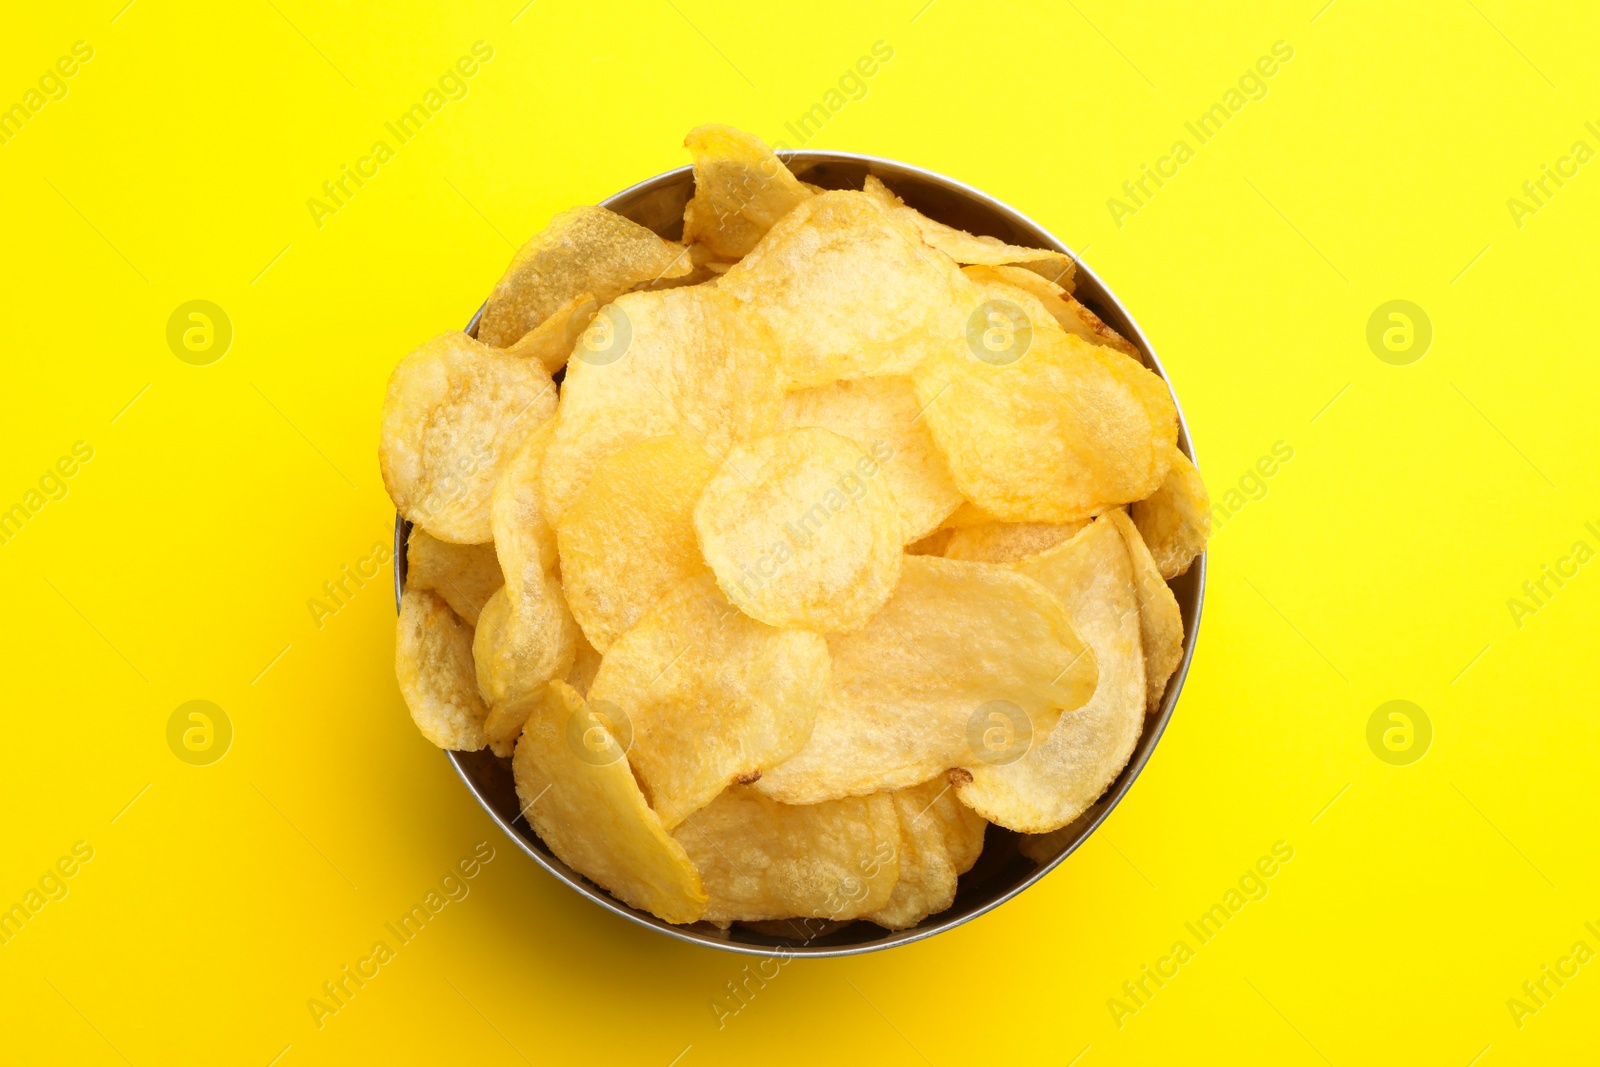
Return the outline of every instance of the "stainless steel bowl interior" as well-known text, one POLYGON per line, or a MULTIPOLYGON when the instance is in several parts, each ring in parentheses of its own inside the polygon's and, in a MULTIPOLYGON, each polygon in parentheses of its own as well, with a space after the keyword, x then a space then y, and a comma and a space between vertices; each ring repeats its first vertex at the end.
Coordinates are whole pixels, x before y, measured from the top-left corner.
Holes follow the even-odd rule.
MULTIPOLYGON (((954 905, 911 929, 892 933, 864 920, 842 925, 813 920, 734 926, 727 932, 705 922, 680 927, 624 905, 567 867, 549 851, 521 815, 509 762, 487 751, 446 753, 479 803, 521 849, 562 882, 616 915, 685 941, 750 955, 839 956, 870 952, 927 938, 983 914, 1037 882, 1085 841, 1126 794, 1152 754, 1173 713, 1195 651, 1205 584, 1206 558, 1204 554, 1172 585, 1185 626, 1184 656, 1156 713, 1149 717, 1131 759, 1103 796, 1073 824, 1055 834, 1056 852, 1040 865, 1018 852, 1019 835, 991 824, 979 862, 960 881, 954 905)), ((948 225, 1022 246, 1052 248, 1077 257, 1063 242, 1014 209, 960 182, 910 165, 863 155, 801 150, 782 154, 790 169, 801 179, 826 189, 861 188, 866 174, 873 174, 917 210, 948 225)), ((685 166, 644 181, 602 202, 607 207, 671 239, 681 237, 683 209, 693 191, 692 168, 685 166)), ((1075 295, 1144 353, 1144 363, 1165 379, 1165 373, 1148 340, 1124 306, 1089 267, 1079 259, 1075 295)), ((405 541, 410 525, 397 518, 395 533, 397 603, 405 576, 405 541)), ((1179 444, 1192 459, 1194 450, 1179 406, 1179 444)), ((478 314, 467 327, 475 335, 478 314)))

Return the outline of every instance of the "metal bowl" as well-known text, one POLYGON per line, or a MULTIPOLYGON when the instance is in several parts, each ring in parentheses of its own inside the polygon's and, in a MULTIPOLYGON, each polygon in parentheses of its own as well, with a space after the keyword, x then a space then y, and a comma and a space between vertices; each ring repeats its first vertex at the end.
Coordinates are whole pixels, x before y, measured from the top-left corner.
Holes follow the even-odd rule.
MULTIPOLYGON (((1185 624, 1184 655, 1157 713, 1150 717, 1128 763, 1102 797, 1071 825, 1055 834, 1058 850, 1042 864, 1027 858, 1018 849, 1020 835, 991 824, 977 865, 961 878, 953 906, 906 931, 889 931, 864 920, 840 925, 811 920, 782 923, 738 924, 724 932, 706 921, 679 927, 622 903, 569 868, 549 850, 521 815, 509 761, 488 752, 445 752, 477 801, 522 850, 559 880, 611 913, 681 940, 741 954, 822 957, 861 954, 925 939, 986 913, 1034 884, 1083 843, 1131 788, 1169 722, 1182 689, 1195 648, 1205 585, 1206 558, 1203 553, 1185 574, 1171 583, 1185 624)), ((903 163, 859 154, 803 150, 781 154, 798 178, 824 188, 861 188, 866 174, 875 174, 912 207, 945 224, 1021 246, 1051 248, 1076 257, 1064 243, 1010 206, 953 179, 903 163)), ((673 240, 681 237, 683 209, 693 192, 693 168, 686 166, 659 175, 608 198, 603 205, 673 240)), ((1077 266, 1075 296, 1139 348, 1148 367, 1166 379, 1150 343, 1125 307, 1081 259, 1077 266)), ((405 545, 409 524, 398 518, 395 531, 396 595, 398 603, 406 568, 405 545)), ((1179 447, 1194 458, 1180 404, 1178 412, 1179 447)), ((467 328, 475 335, 481 307, 467 328)))

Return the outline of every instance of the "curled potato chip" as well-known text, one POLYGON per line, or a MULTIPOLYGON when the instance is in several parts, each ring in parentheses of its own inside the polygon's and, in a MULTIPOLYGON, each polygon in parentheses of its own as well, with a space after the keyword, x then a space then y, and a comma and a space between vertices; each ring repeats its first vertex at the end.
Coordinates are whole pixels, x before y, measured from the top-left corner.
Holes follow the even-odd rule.
POLYGON ((462 333, 450 333, 431 340, 401 360, 390 377, 383 406, 379 464, 389 494, 402 515, 441 540, 464 545, 491 541, 490 496, 506 461, 556 409, 556 387, 542 364, 492 350, 462 333))
POLYGON ((963 268, 963 273, 978 282, 997 281, 1017 287, 1034 295, 1065 331, 1093 344, 1110 347, 1137 360, 1141 357, 1139 350, 1104 322, 1093 312, 1058 285, 1023 266, 975 266, 963 268))
POLYGON ((553 375, 565 365, 572 350, 588 326, 598 306, 593 296, 583 292, 555 310, 540 324, 526 333, 506 350, 507 354, 523 358, 537 359, 553 375))
POLYGON ((406 554, 406 586, 433 590, 444 598, 456 614, 469 624, 475 626, 484 603, 503 583, 503 577, 493 544, 459 545, 437 540, 419 526, 414 526, 408 538, 406 554))
POLYGON ((1058 251, 1010 245, 991 236, 974 235, 933 220, 905 204, 874 175, 867 175, 864 192, 887 209, 890 216, 914 229, 928 246, 938 250, 960 264, 996 264, 1037 263, 1051 266, 1055 274, 1069 276, 1074 266, 1071 257, 1058 251))
POLYGON ((757 247, 719 279, 716 288, 744 300, 770 327, 783 349, 783 372, 791 389, 815 386, 841 379, 906 373, 958 334, 973 301, 969 284, 952 261, 923 245, 914 231, 892 219, 876 201, 860 192, 831 191, 807 199, 776 224, 757 247))
POLYGON ((533 706, 516 748, 512 767, 523 816, 562 862, 625 903, 676 925, 700 919, 708 899, 700 878, 683 847, 666 833, 655 813, 650 810, 630 770, 629 763, 602 713, 597 713, 567 684, 556 680, 543 689, 533 706))
POLYGON ((682 583, 607 650, 588 697, 617 706, 631 721, 634 740, 629 756, 655 811, 669 829, 706 804, 733 781, 751 781, 801 748, 811 732, 815 711, 828 687, 829 663, 826 641, 807 631, 775 629, 741 614, 725 599, 708 573, 682 583))
POLYGON ((625 295, 601 311, 566 369, 557 424, 543 474, 545 517, 557 523, 601 459, 637 441, 677 432, 719 460, 735 442, 769 432, 775 425, 783 399, 775 367, 778 352, 771 334, 748 314, 738 300, 718 288, 699 286, 625 295), (602 324, 607 338, 594 341, 602 324))
POLYGON ((850 439, 867 452, 888 451, 881 461, 886 481, 902 513, 903 538, 908 542, 919 539, 936 529, 963 501, 942 454, 938 450, 921 418, 921 409, 908 377, 887 376, 832 383, 787 394, 780 423, 785 428, 820 426, 850 439))
POLYGON ((1096 687, 1095 654, 1080 640, 1060 602, 1039 583, 1005 566, 905 555, 899 585, 887 603, 860 631, 829 636, 834 686, 817 711, 815 727, 804 749, 765 773, 754 788, 776 799, 797 805, 912 786, 973 760, 973 744, 986 741, 990 714, 1006 714, 1015 733, 1024 739, 1045 733, 1063 708, 1077 708, 1096 687))
POLYGON ((569 607, 591 643, 602 652, 681 581, 704 570, 693 522, 694 505, 716 465, 701 448, 676 434, 640 441, 600 460, 587 484, 565 511, 557 531, 563 581, 569 607))
POLYGON ((1141 648, 1140 615, 1129 548, 1115 520, 1099 519, 1069 541, 1013 565, 1018 571, 1032 576, 1061 599, 1075 626, 1094 651, 1099 667, 1098 683, 1088 704, 1062 715, 1051 730, 1039 736, 1017 758, 970 761, 953 778, 961 801, 990 821, 1022 833, 1045 833, 1071 823, 1102 795, 1128 761, 1143 726, 1145 706, 1145 670, 1141 648))
POLYGON ((932 434, 946 457, 953 477, 967 499, 997 519, 1014 522, 1070 523, 1149 495, 1162 482, 1176 433, 1176 409, 1162 380, 1126 356, 1065 333, 1032 295, 1007 284, 991 283, 978 287, 980 299, 972 305, 964 341, 935 353, 912 376, 932 434))
POLYGON ((1086 522, 1073 523, 982 523, 953 530, 943 554, 948 558, 997 563, 1008 563, 1045 550, 1068 539, 1082 529, 1086 522))
POLYGON ((691 130, 684 143, 694 157, 695 195, 686 208, 684 218, 684 241, 699 241, 719 256, 735 260, 749 253, 776 222, 812 194, 758 138, 725 125, 707 125, 691 130))
POLYGON ((692 269, 686 249, 603 207, 582 206, 557 214, 546 228, 522 246, 489 297, 479 322, 478 336, 486 345, 509 347, 579 295, 589 294, 602 306, 637 285, 686 274, 692 269))
POLYGON ((504 573, 510 581, 521 583, 555 569, 559 557, 555 532, 544 518, 540 491, 543 460, 554 434, 555 420, 550 419, 534 432, 511 457, 496 484, 491 499, 491 527, 494 537, 494 547, 504 573))
POLYGON ((1158 709, 1168 681, 1181 662, 1183 655, 1183 624, 1180 610, 1173 593, 1161 575, 1136 525, 1120 508, 1106 514, 1118 527, 1128 545, 1140 614, 1141 645, 1145 669, 1147 710, 1153 713, 1158 709))
POLYGON ((1208 494, 1198 471, 1186 455, 1174 447, 1167 476, 1154 494, 1131 505, 1131 514, 1163 578, 1172 579, 1186 572, 1193 560, 1204 550, 1210 531, 1210 506, 1208 494))
POLYGON ((886 906, 864 917, 891 930, 909 929, 931 914, 945 911, 954 901, 959 876, 971 868, 982 851, 987 821, 960 802, 944 775, 923 784, 889 793, 900 825, 899 878, 886 906))
POLYGON ((823 633, 858 628, 884 603, 898 582, 902 543, 900 510, 879 464, 891 456, 885 444, 871 456, 850 440, 821 427, 799 427, 734 447, 706 485, 694 510, 694 526, 705 558, 726 595, 748 615, 774 626, 797 626, 823 633))
POLYGON ((792 806, 773 801, 745 787, 732 786, 673 830, 702 878, 708 897, 704 918, 716 922, 810 917, 849 920, 878 911, 888 903, 899 875, 900 828, 894 805, 887 795, 843 799, 815 805, 792 806))
POLYGON ((564 677, 574 663, 577 628, 563 598, 558 578, 539 575, 525 589, 509 585, 492 595, 482 612, 472 646, 478 688, 491 709, 483 729, 490 742, 513 739, 527 717, 528 710, 550 680, 564 677))
POLYGON ((397 632, 395 661, 398 683, 415 724, 428 740, 442 749, 477 751, 486 745, 484 726, 487 711, 475 685, 472 658, 473 630, 454 614, 444 599, 430 590, 409 587, 402 593, 397 632))

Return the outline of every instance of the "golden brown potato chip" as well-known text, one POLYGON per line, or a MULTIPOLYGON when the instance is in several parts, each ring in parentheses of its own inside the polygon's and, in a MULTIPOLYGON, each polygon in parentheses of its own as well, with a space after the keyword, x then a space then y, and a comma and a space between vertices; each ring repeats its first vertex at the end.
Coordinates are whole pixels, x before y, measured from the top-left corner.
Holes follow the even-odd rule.
POLYGON ((1018 755, 1007 752, 1001 759, 976 759, 963 765, 968 774, 954 776, 961 801, 991 821, 1021 833, 1043 833, 1069 824, 1101 796, 1127 762, 1144 724, 1145 673, 1141 646, 1139 612, 1129 549, 1114 519, 1094 521, 1070 541, 1013 565, 1019 571, 1034 577, 1064 602, 1075 626, 1094 651, 1099 667, 1098 684, 1090 701, 1078 710, 1064 713, 1047 733, 1034 735, 1031 745, 1018 755))
POLYGON ((493 543, 474 545, 456 545, 436 539, 419 526, 414 526, 408 538, 406 554, 406 586, 421 589, 430 589, 443 596, 455 613, 470 625, 475 626, 484 603, 504 582, 493 543))
POLYGON ((587 695, 598 672, 602 657, 587 640, 580 629, 577 634, 574 662, 565 679, 580 695, 587 695))
POLYGON ((1176 410, 1162 380, 1126 356, 1066 334, 1031 294, 1000 282, 979 286, 980 301, 973 306, 965 342, 934 354, 912 375, 932 434, 946 457, 953 477, 967 499, 996 518, 1012 522, 1073 522, 1148 495, 1162 482, 1176 433, 1176 410))
POLYGON ((657 816, 649 809, 603 712, 598 712, 565 683, 556 680, 542 690, 516 746, 513 768, 517 792, 525 819, 562 862, 630 906, 648 911, 669 923, 689 923, 700 919, 708 899, 703 884, 683 847, 665 832, 657 816))
POLYGON ((455 615, 444 600, 429 589, 407 588, 402 595, 397 631, 395 660, 398 683, 414 722, 426 738, 440 748, 470 751, 482 749, 486 743, 484 724, 487 711, 475 685, 472 658, 473 629, 455 615))
POLYGON ((954 529, 941 527, 925 537, 905 547, 906 554, 915 555, 943 556, 948 544, 956 531, 954 529))
POLYGON ((1112 348, 1137 360, 1140 356, 1139 350, 1104 322, 1093 312, 1066 292, 1063 288, 1024 266, 976 266, 963 268, 963 273, 977 281, 999 281, 1022 289, 1033 294, 1066 331, 1091 343, 1112 348))
POLYGON ((1062 709, 1079 707, 1096 688, 1095 656, 1074 630, 1060 602, 1038 583, 1004 566, 910 555, 904 557, 900 584, 883 609, 858 632, 829 636, 828 644, 833 664, 833 687, 817 711, 815 727, 804 749, 765 773, 755 788, 776 799, 801 804, 912 786, 973 759, 973 744, 985 743, 992 713, 1009 716, 1011 728, 1024 739, 1047 731, 1062 709))
POLYGON ((987 821, 961 803, 943 774, 924 784, 890 793, 900 825, 899 878, 886 906, 864 917, 891 930, 909 929, 931 914, 944 911, 954 902, 958 877, 972 867, 982 850, 987 821))
POLYGON ((694 504, 717 466, 700 447, 675 434, 640 441, 600 460, 588 482, 566 510, 557 529, 563 583, 568 603, 589 641, 602 652, 681 581, 704 570, 693 522, 694 504))
POLYGON ((1158 709, 1168 681, 1183 658, 1183 625, 1180 610, 1172 591, 1160 574, 1135 524, 1120 508, 1106 515, 1117 525, 1129 548, 1140 615, 1141 644, 1145 669, 1147 710, 1153 713, 1158 709))
POLYGON ((1154 494, 1131 505, 1131 516, 1138 527, 1163 578, 1171 579, 1185 573, 1192 562, 1204 549, 1210 533, 1210 506, 1208 494, 1198 471, 1186 455, 1174 447, 1166 478, 1154 494))
POLYGON ((521 247, 487 301, 479 322, 478 336, 485 344, 503 348, 513 344, 579 295, 589 294, 602 306, 637 285, 686 274, 692 269, 686 248, 602 207, 582 206, 557 214, 546 228, 521 247))
POLYGON ((480 617, 472 648, 478 689, 491 709, 483 729, 490 741, 502 741, 514 738, 528 715, 528 710, 550 680, 564 677, 574 663, 577 628, 563 598, 558 578, 542 575, 521 590, 509 584, 490 597, 480 617))
POLYGON ((507 460, 557 408, 556 388, 542 364, 490 349, 462 333, 450 333, 431 340, 401 360, 390 377, 383 407, 379 463, 388 493, 402 515, 441 540, 459 544, 479 544, 491 540, 490 495, 507 460))
POLYGON ((901 510, 903 535, 907 542, 919 539, 931 532, 963 502, 941 453, 937 449, 921 417, 921 409, 908 377, 885 376, 833 383, 787 394, 780 424, 785 428, 820 426, 846 437, 871 454, 887 451, 881 462, 888 486, 901 510))
POLYGON ((914 229, 928 246, 938 250, 960 264, 999 264, 1036 263, 1050 265, 1054 275, 1070 275, 1073 265, 1072 258, 1058 251, 1009 245, 991 236, 978 236, 949 226, 929 218, 905 204, 874 175, 867 175, 864 192, 886 208, 890 216, 914 229))
POLYGON ((894 806, 887 795, 844 799, 816 805, 792 806, 779 803, 741 786, 732 786, 672 831, 699 872, 709 898, 703 917, 714 922, 809 917, 849 920, 878 911, 887 905, 899 876, 900 829, 894 806))
POLYGON ((953 530, 944 553, 947 558, 996 563, 1009 563, 1043 551, 1070 538, 1086 525, 1086 520, 1073 523, 984 523, 953 530))
POLYGON ((698 241, 723 258, 738 259, 749 253, 776 222, 812 194, 758 138, 724 125, 705 125, 690 131, 684 143, 694 157, 695 193, 684 213, 684 241, 698 241))
POLYGON ((718 461, 733 443, 769 432, 775 426, 783 398, 776 372, 777 349, 772 335, 751 317, 738 300, 718 288, 697 286, 625 295, 601 311, 567 367, 555 433, 544 468, 543 497, 546 518, 557 523, 601 459, 639 440, 676 433, 695 443, 718 461), (591 344, 601 324, 609 332, 605 341, 591 344))
POLYGON ((862 193, 847 190, 823 193, 806 200, 777 223, 757 247, 719 280, 717 288, 746 302, 771 328, 783 348, 783 371, 790 389, 821 385, 840 379, 907 373, 933 351, 948 346, 963 328, 965 317, 975 303, 970 286, 952 261, 922 244, 915 232, 892 220, 879 204, 862 193))
POLYGON ((723 596, 708 573, 682 583, 607 650, 589 695, 591 700, 617 706, 631 723, 634 740, 629 756, 654 809, 669 828, 708 803, 729 783, 751 780, 797 751, 811 732, 816 710, 828 688, 829 665, 826 641, 816 633, 771 628, 738 612, 723 596))
POLYGON ((750 616, 773 626, 798 626, 822 633, 859 628, 888 598, 898 580, 902 555, 901 512, 879 463, 891 457, 887 444, 872 457, 847 438, 821 427, 801 427, 735 446, 709 481, 694 508, 694 525, 702 551, 726 596, 750 616))
POLYGON ((565 365, 575 345, 586 330, 598 307, 594 298, 588 293, 578 295, 551 313, 549 317, 506 349, 507 354, 523 358, 538 359, 552 376, 565 365))

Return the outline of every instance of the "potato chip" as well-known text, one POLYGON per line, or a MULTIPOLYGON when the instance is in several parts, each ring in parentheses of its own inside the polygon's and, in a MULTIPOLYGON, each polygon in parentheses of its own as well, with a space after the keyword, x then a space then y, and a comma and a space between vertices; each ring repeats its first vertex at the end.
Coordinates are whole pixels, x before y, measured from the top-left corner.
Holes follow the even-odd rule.
POLYGON ((887 209, 890 216, 914 229, 929 247, 936 249, 960 264, 993 264, 1038 263, 1051 265, 1056 274, 1068 274, 1074 265, 1071 257, 1058 251, 1009 245, 991 236, 978 236, 935 221, 906 205, 875 176, 869 174, 866 179, 864 192, 887 209))
POLYGON ((1057 830, 1042 834, 1024 834, 1019 836, 1018 851, 1024 856, 1036 863, 1042 865, 1054 859, 1072 840, 1076 833, 1070 824, 1057 830))
POLYGON ((1140 358, 1140 350, 1104 322, 1092 311, 1069 294, 1061 287, 1029 269, 1019 266, 974 266, 963 268, 963 273, 978 282, 997 281, 1023 289, 1038 298, 1045 308, 1067 332, 1091 343, 1112 348, 1136 360, 1140 358))
POLYGON ((923 245, 914 231, 891 219, 877 202, 860 192, 831 191, 807 199, 777 223, 758 246, 719 280, 716 288, 744 300, 770 327, 783 349, 783 370, 790 388, 817 386, 841 379, 906 373, 960 334, 966 315, 975 304, 970 285, 951 261, 923 245))
POLYGON ((803 916, 847 921, 885 908, 899 877, 900 828, 894 805, 887 795, 844 799, 816 805, 790 806, 769 799, 745 787, 732 786, 672 831, 700 874, 708 896, 703 918, 715 922, 763 920, 803 916))
POLYGON ((577 634, 574 661, 564 680, 581 695, 587 695, 598 672, 602 657, 587 640, 580 628, 577 634))
POLYGON ((631 723, 634 740, 629 756, 654 809, 669 829, 712 800, 725 786, 737 781, 750 781, 799 750, 811 732, 817 708, 829 686, 828 646, 821 636, 801 630, 778 630, 740 614, 723 596, 708 573, 683 582, 607 650, 589 695, 591 701, 616 705, 631 723))
POLYGON ((1001 522, 1002 520, 966 500, 941 523, 941 528, 955 530, 1001 522))
POLYGON ((782 403, 782 388, 776 374, 777 349, 771 334, 748 314, 738 300, 717 288, 699 286, 625 295, 601 311, 567 367, 555 433, 542 477, 545 517, 557 524, 600 460, 637 441, 677 432, 719 461, 733 443, 772 431, 782 403), (604 341, 593 340, 607 331, 604 341))
POLYGON ((1043 551, 1074 536, 1087 522, 1082 521, 1071 523, 984 523, 953 530, 944 553, 947 558, 997 563, 1009 563, 1043 551))
POLYGON ((946 770, 972 761, 974 738, 983 738, 991 713, 1009 716, 1013 730, 1024 739, 1047 731, 1061 710, 1081 706, 1096 688, 1095 656, 1074 630, 1061 603, 1039 583, 1004 566, 910 555, 904 557, 900 584, 883 609, 858 632, 831 635, 827 641, 833 664, 833 688, 817 710, 815 727, 804 749, 765 773, 755 788, 776 800, 802 804, 917 785, 946 770))
POLYGON ((1183 624, 1180 610, 1173 593, 1162 577, 1136 525, 1120 508, 1106 514, 1118 527, 1129 549, 1140 614, 1141 644, 1145 669, 1147 710, 1152 713, 1158 709, 1168 681, 1183 659, 1183 624))
POLYGON ((1043 833, 1069 824, 1101 796, 1127 762, 1144 724, 1145 674, 1141 645, 1139 611, 1129 550, 1115 520, 1098 519, 1070 541, 1013 565, 1019 571, 1034 577, 1061 599, 1077 628, 1093 650, 1099 666, 1098 684, 1088 704, 1062 715, 1049 732, 1036 735, 1021 756, 971 760, 952 775, 961 801, 991 821, 1021 833, 1043 833))
POLYGON ((557 408, 556 388, 542 364, 492 350, 460 332, 434 338, 404 358, 391 374, 383 407, 379 465, 389 494, 402 515, 441 540, 459 544, 479 544, 491 540, 490 497, 500 473, 510 456, 557 408))
POLYGON ((472 645, 478 689, 491 709, 483 729, 490 741, 513 739, 526 718, 530 707, 550 680, 564 677, 574 663, 577 628, 563 598, 559 579, 547 576, 535 579, 526 589, 508 585, 491 596, 482 613, 472 645))
POLYGON ((479 322, 478 336, 485 344, 503 348, 513 344, 579 295, 590 294, 598 305, 607 304, 636 285, 686 274, 692 269, 686 247, 663 239, 650 230, 602 207, 582 206, 557 214, 546 228, 521 247, 487 301, 479 322))
POLYGON ((1166 478, 1154 494, 1131 505, 1131 515, 1163 577, 1169 580, 1185 573, 1192 562, 1204 549, 1210 533, 1210 499, 1198 471, 1186 455, 1174 447, 1166 478))
POLYGON ((909 379, 895 375, 834 383, 787 394, 780 423, 785 428, 821 426, 850 439, 867 452, 888 451, 881 463, 887 483, 901 510, 904 540, 912 542, 930 533, 964 501, 921 417, 921 409, 909 379))
POLYGON ((534 705, 515 751, 513 770, 523 816, 555 855, 569 867, 630 906, 648 911, 668 922, 682 925, 700 919, 707 902, 705 887, 683 847, 666 833, 655 813, 649 809, 629 767, 627 759, 602 714, 598 714, 569 686, 556 680, 544 688, 534 705))
POLYGON ((749 616, 773 626, 797 626, 820 632, 846 631, 860 627, 888 598, 898 580, 902 551, 902 515, 880 464, 893 456, 886 442, 870 456, 851 440, 821 427, 801 427, 734 447, 706 485, 692 516, 702 551, 726 596, 749 616))
POLYGON ((941 527, 928 535, 906 546, 905 550, 908 555, 920 555, 943 556, 949 542, 956 531, 952 529, 941 527))
POLYGON ((693 523, 694 504, 717 465, 699 447, 676 434, 640 441, 599 461, 589 481, 565 511, 557 531, 562 577, 568 604, 590 642, 601 653, 681 581, 704 570, 693 523))
POLYGON ((523 582, 531 575, 549 573, 558 562, 558 548, 554 529, 545 521, 541 499, 541 472, 545 454, 553 437, 556 423, 551 418, 531 435, 511 457, 496 484, 491 499, 491 524, 496 552, 504 574, 512 581, 523 582))
POLYGON ((734 260, 746 255, 779 219, 812 195, 761 140, 726 125, 705 125, 690 131, 684 143, 694 157, 695 195, 686 208, 684 218, 684 241, 699 241, 719 256, 734 260))
POLYGON ((979 288, 980 301, 972 305, 965 342, 935 353, 912 376, 932 434, 946 457, 954 479, 967 499, 997 519, 1013 522, 1073 522, 1148 495, 1160 484, 1176 434, 1176 411, 1163 381, 1132 359, 1065 333, 1032 295, 1009 285, 990 283, 979 288))
POLYGON ((505 350, 508 354, 523 358, 538 359, 552 376, 565 365, 575 345, 586 330, 598 307, 594 297, 587 293, 581 293, 556 310, 551 315, 505 350))
POLYGON ((503 584, 503 575, 492 543, 476 545, 456 545, 436 539, 419 526, 414 526, 409 535, 406 552, 406 586, 421 589, 430 589, 442 596, 457 615, 469 624, 475 626, 482 608, 490 595, 503 584))
POLYGON ((414 722, 426 738, 440 748, 469 751, 481 750, 486 743, 484 728, 487 711, 475 684, 472 660, 473 629, 455 615, 444 599, 430 590, 409 587, 402 593, 396 640, 395 667, 399 685, 414 722))
POLYGON ((960 803, 946 778, 942 775, 924 784, 890 793, 900 825, 899 878, 886 906, 864 917, 891 930, 909 929, 930 915, 946 910, 954 901, 959 876, 971 868, 982 851, 987 821, 960 803))

